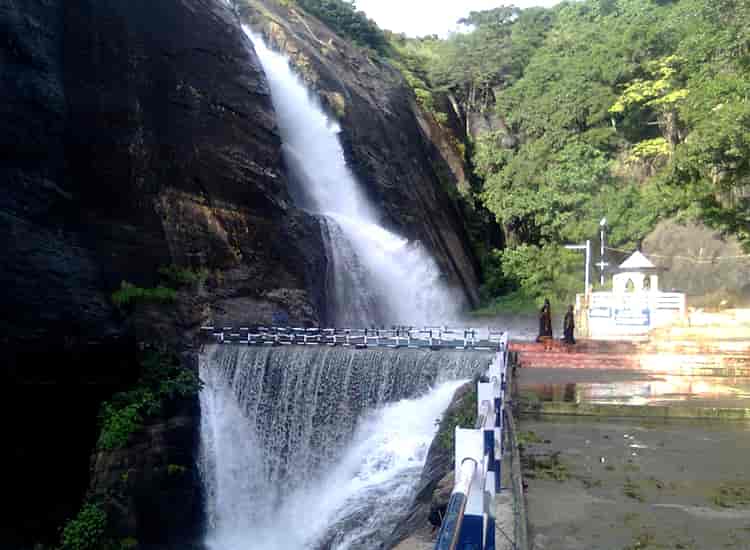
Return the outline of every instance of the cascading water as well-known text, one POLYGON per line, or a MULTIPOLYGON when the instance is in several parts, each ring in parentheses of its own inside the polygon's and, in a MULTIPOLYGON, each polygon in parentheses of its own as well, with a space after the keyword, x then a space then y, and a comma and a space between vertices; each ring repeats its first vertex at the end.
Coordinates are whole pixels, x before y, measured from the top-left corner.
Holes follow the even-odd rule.
POLYGON ((339 138, 340 127, 328 117, 300 79, 291 69, 286 58, 270 49, 247 28, 243 27, 253 43, 268 79, 282 139, 286 162, 295 186, 295 196, 298 204, 323 216, 328 229, 325 234, 336 253, 329 257, 335 267, 331 285, 336 323, 363 326, 400 324, 404 325, 443 324, 456 318, 461 298, 445 286, 435 263, 420 243, 408 241, 380 227, 377 212, 368 202, 347 164, 339 138), (352 306, 352 296, 365 296, 368 306, 375 302, 377 307, 352 306), (351 273, 343 279, 340 273, 351 273))
POLYGON ((201 394, 201 468, 206 490, 209 526, 208 546, 212 550, 288 550, 326 546, 337 549, 374 549, 388 535, 398 514, 408 505, 440 417, 460 382, 487 368, 488 354, 419 351, 359 350, 344 348, 253 348, 234 346, 210 346, 201 357, 200 376, 206 385, 201 394))
MULTIPOLYGON (((384 541, 409 504, 439 420, 459 384, 487 368, 487 354, 313 347, 265 348, 210 345, 201 356, 200 375, 206 386, 201 393, 201 472, 205 489, 208 530, 206 544, 212 550, 375 549, 384 541)), ((282 138, 284 154, 297 204, 319 215, 329 263, 333 265, 327 281, 334 321, 340 326, 445 323, 455 318, 458 301, 442 284, 437 266, 419 243, 411 243, 379 226, 377 215, 348 169, 338 135, 340 128, 330 120, 292 71, 284 57, 270 50, 245 27, 268 77, 282 138)))

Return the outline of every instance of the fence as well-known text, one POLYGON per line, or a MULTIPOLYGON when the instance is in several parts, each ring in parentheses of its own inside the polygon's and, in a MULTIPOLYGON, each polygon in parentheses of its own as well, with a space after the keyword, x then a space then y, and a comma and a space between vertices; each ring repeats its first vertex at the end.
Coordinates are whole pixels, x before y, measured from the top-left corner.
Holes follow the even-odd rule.
POLYGON ((497 351, 504 342, 507 346, 507 335, 504 331, 489 329, 434 327, 395 327, 388 329, 324 328, 312 328, 249 326, 237 328, 230 326, 219 327, 205 326, 200 328, 203 339, 210 339, 222 344, 233 344, 257 346, 309 345, 348 346, 358 348, 375 347, 449 349, 487 351, 497 351))
POLYGON ((454 487, 434 550, 495 550, 495 495, 500 490, 503 449, 504 403, 507 381, 508 341, 506 333, 499 343, 498 351, 485 379, 478 382, 477 393, 478 418, 475 429, 455 428, 455 454, 454 487))

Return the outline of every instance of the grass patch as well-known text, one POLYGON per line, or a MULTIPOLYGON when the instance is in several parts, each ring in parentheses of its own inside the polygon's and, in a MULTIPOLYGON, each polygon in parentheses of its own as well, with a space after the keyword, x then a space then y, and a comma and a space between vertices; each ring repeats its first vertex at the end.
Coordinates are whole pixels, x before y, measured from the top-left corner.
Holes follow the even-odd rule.
POLYGON ((651 533, 645 532, 647 533, 642 533, 637 536, 631 545, 626 546, 624 550, 630 550, 651 549, 655 550, 664 548, 664 546, 656 543, 656 537, 651 533))
POLYGON ((548 456, 535 456, 533 455, 525 457, 525 468, 527 477, 537 479, 552 479, 560 482, 567 481, 570 477, 570 473, 566 465, 560 461, 560 453, 556 452, 548 456))
POLYGON ((603 484, 601 480, 596 480, 584 478, 582 479, 581 480, 584 487, 584 488, 589 489, 594 488, 598 488, 602 487, 602 483, 603 484))
POLYGON ((518 444, 521 445, 535 444, 544 442, 544 440, 540 438, 537 434, 532 431, 525 431, 519 433, 518 438, 518 444))
POLYGON ((627 477, 623 489, 623 493, 630 498, 643 502, 645 501, 645 497, 641 485, 637 482, 633 481, 631 478, 627 477))
POLYGON ((716 505, 723 508, 739 508, 750 507, 750 484, 746 483, 741 483, 737 484, 722 484, 717 490, 715 494, 712 498, 712 502, 716 505))
POLYGON ((505 314, 529 314, 536 313, 538 309, 537 299, 525 293, 521 290, 517 290, 506 295, 494 298, 469 314, 475 317, 492 317, 505 314))

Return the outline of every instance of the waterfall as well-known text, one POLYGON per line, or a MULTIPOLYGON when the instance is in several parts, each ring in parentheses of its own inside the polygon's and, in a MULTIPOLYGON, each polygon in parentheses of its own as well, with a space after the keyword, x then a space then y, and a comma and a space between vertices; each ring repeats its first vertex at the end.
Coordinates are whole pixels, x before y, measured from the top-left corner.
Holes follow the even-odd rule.
POLYGON ((292 183, 292 195, 297 204, 323 217, 327 228, 323 235, 335 253, 329 256, 334 268, 333 280, 328 282, 336 324, 356 323, 360 326, 444 324, 455 319, 462 301, 460 294, 447 288, 433 259, 419 242, 410 242, 382 227, 376 209, 368 201, 347 164, 339 137, 340 127, 326 115, 320 104, 290 67, 286 58, 270 49, 246 27, 242 28, 252 41, 267 77, 283 143, 283 152, 292 183), (353 296, 359 303, 352 305, 353 296))
MULTIPOLYGON (((210 550, 296 550, 301 549, 370 550, 379 546, 409 505, 440 418, 458 385, 487 368, 490 355, 476 352, 433 352, 425 350, 352 349, 326 346, 266 348, 225 345, 208 347, 201 355, 200 376, 206 385, 201 393, 200 469, 205 489, 208 530, 206 544, 210 550)), ((292 71, 284 57, 270 50, 244 26, 257 51, 269 82, 284 149, 294 203, 319 217, 329 268, 326 282, 334 324, 349 326, 443 324, 455 319, 460 300, 444 285, 437 265, 419 242, 411 242, 381 227, 376 208, 368 201, 348 167, 339 138, 340 129, 292 71)))
POLYGON ((455 389, 464 381, 487 367, 491 356, 484 353, 374 350, 316 347, 255 348, 235 346, 210 346, 201 357, 200 374, 206 386, 201 393, 201 436, 200 465, 206 493, 209 533, 206 545, 212 550, 269 550, 318 548, 325 542, 330 549, 377 548, 373 541, 386 539, 397 515, 407 508, 439 420, 455 389))

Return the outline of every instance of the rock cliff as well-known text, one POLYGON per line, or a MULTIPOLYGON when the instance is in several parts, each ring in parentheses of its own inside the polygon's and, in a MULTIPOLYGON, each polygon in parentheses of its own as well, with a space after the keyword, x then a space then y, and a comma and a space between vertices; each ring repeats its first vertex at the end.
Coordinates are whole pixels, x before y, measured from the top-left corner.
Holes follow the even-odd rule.
POLYGON ((0 57, 2 61, 0 134, 2 141, 0 212, 2 315, 0 332, 6 358, 1 373, 10 397, 2 404, 7 419, 14 419, 12 453, 3 453, 4 471, 14 473, 6 488, 13 510, 3 517, 0 533, 2 545, 53 542, 60 525, 74 514, 86 492, 108 494, 116 473, 132 468, 126 496, 109 499, 113 534, 149 543, 185 535, 198 524, 199 486, 192 475, 169 479, 168 490, 153 490, 173 456, 191 455, 195 446, 195 409, 187 402, 178 416, 155 419, 128 449, 114 454, 96 454, 89 473, 89 457, 97 437, 97 411, 101 402, 137 379, 136 344, 164 339, 184 353, 186 369, 196 360, 189 335, 202 320, 235 317, 269 323, 275 309, 287 310, 294 322, 314 322, 325 316, 324 275, 326 265, 316 220, 290 206, 277 131, 268 88, 256 57, 228 8, 212 0, 147 0, 15 1, 0 1, 0 57), (145 288, 156 285, 159 267, 171 265, 207 269, 211 274, 200 292, 180 292, 175 305, 137 308, 133 315, 124 315, 112 305, 111 295, 124 280, 145 288))
POLYGON ((664 220, 654 230, 643 242, 643 251, 657 266, 664 269, 660 277, 660 288, 666 291, 673 289, 688 294, 688 303, 697 307, 738 306, 750 304, 750 256, 744 252, 736 238, 723 236, 718 232, 696 223, 679 223, 673 220, 664 220))

